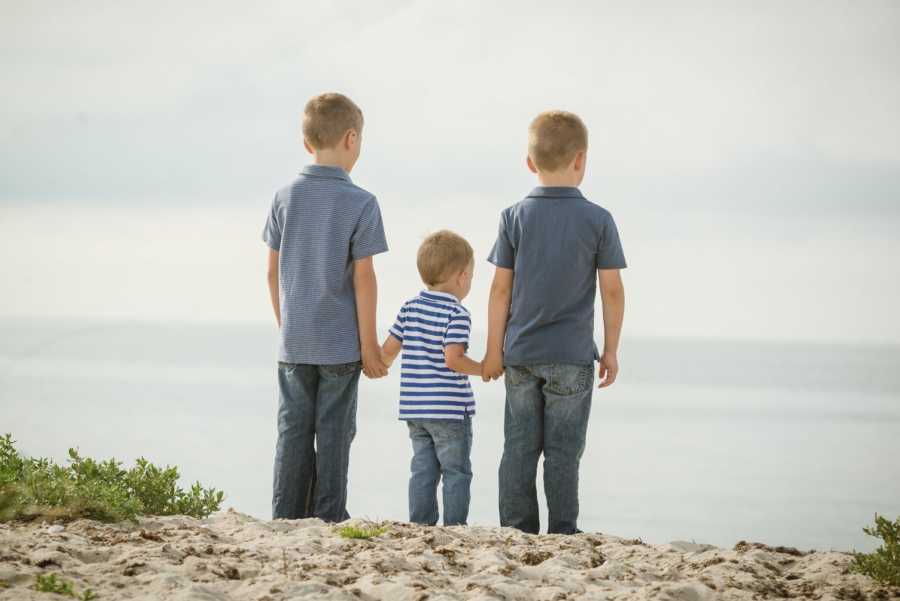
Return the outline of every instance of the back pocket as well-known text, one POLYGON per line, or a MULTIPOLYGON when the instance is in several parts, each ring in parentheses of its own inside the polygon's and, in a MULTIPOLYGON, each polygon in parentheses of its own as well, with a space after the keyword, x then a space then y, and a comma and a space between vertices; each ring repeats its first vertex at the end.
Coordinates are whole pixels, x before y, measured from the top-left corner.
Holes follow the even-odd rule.
POLYGON ((361 369, 361 362, 358 361, 349 363, 330 365, 322 365, 318 366, 321 374, 327 377, 342 377, 347 376, 361 369))
POLYGON ((524 367, 514 366, 505 366, 504 373, 505 383, 512 386, 520 385, 532 377, 531 371, 524 367))
POLYGON ((558 364, 554 366, 552 370, 552 375, 546 387, 548 391, 558 395, 567 396, 582 393, 590 389, 593 382, 593 365, 558 364))

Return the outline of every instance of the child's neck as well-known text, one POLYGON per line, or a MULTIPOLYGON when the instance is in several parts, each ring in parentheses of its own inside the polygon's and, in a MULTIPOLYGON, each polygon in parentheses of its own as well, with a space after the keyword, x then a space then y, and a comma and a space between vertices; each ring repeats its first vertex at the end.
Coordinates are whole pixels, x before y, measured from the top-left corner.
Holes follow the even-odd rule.
POLYGON ((328 150, 321 151, 316 151, 313 155, 313 160, 314 164, 324 166, 337 167, 342 169, 349 174, 353 167, 353 163, 350 158, 340 153, 328 150))
POLYGON ((460 291, 458 287, 452 285, 444 284, 442 285, 432 286, 428 286, 428 290, 434 292, 440 292, 447 293, 453 295, 460 302, 460 291))
POLYGON ((571 170, 565 170, 554 172, 538 172, 537 174, 540 185, 551 187, 577 187, 581 182, 581 173, 571 170))

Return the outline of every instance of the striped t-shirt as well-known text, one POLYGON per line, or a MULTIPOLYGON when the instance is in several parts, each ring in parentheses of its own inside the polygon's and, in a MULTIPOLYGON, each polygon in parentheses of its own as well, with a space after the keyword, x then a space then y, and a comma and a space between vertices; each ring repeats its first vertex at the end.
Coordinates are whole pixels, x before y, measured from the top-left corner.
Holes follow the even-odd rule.
POLYGON ((400 419, 462 419, 475 413, 475 402, 468 376, 450 370, 445 364, 444 347, 451 344, 461 344, 468 347, 471 320, 469 313, 454 296, 448 293, 433 291, 422 291, 419 295, 404 304, 390 333, 402 343, 401 364, 400 419))

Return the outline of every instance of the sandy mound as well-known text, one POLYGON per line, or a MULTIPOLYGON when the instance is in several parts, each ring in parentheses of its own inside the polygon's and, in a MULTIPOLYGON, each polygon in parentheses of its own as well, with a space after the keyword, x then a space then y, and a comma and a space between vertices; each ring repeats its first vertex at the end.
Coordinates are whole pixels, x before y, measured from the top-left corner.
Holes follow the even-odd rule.
POLYGON ((56 573, 75 584, 76 593, 91 587, 100 600, 119 599, 280 601, 286 599, 434 601, 468 599, 493 600, 640 599, 682 600, 792 598, 831 599, 900 599, 900 590, 880 587, 869 579, 846 571, 852 557, 843 553, 808 553, 741 543, 733 551, 689 543, 653 545, 606 535, 534 536, 507 529, 475 527, 428 528, 390 522, 387 533, 370 540, 349 540, 339 537, 333 527, 316 520, 263 522, 230 510, 203 521, 182 517, 148 518, 135 525, 109 525, 80 519, 63 527, 40 525, 0 525, 0 600, 63 599, 32 590, 36 574, 56 573))

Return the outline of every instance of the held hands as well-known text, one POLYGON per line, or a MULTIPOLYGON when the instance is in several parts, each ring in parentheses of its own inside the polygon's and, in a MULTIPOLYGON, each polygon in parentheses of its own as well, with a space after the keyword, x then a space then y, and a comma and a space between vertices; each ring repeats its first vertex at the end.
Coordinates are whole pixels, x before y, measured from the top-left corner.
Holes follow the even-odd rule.
POLYGON ((616 353, 608 352, 604 352, 599 361, 598 376, 600 380, 598 388, 608 387, 615 381, 619 368, 618 361, 616 353))
POLYGON ((386 368, 390 368, 393 363, 394 358, 385 352, 382 347, 380 350, 380 356, 382 361, 386 368))
POLYGON ((388 373, 388 369, 382 356, 382 348, 376 345, 369 348, 363 348, 361 352, 362 366, 363 372, 369 379, 375 379, 385 377, 388 373))
POLYGON ((482 362, 482 380, 486 382, 499 379, 502 374, 503 376, 504 371, 502 354, 488 352, 485 356, 482 362))

